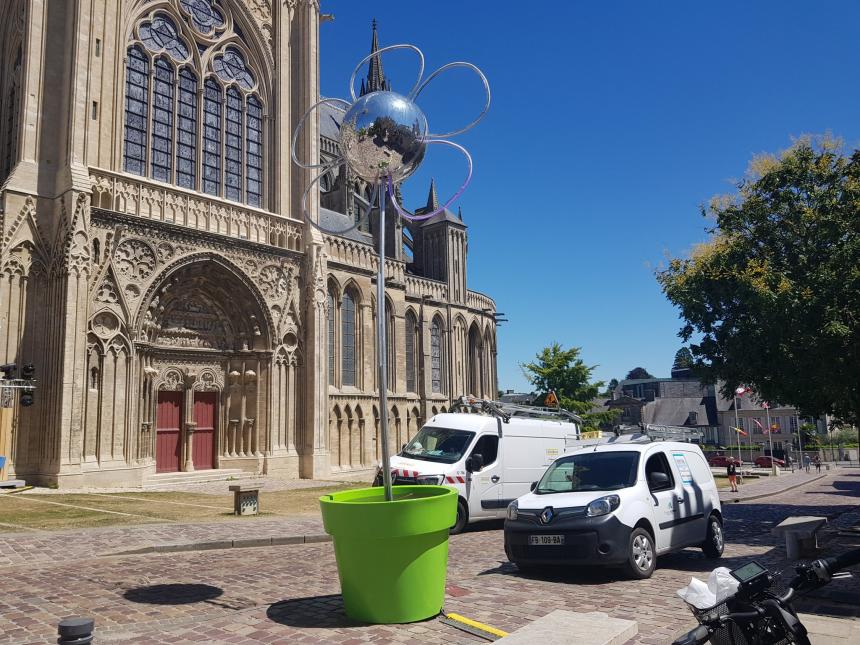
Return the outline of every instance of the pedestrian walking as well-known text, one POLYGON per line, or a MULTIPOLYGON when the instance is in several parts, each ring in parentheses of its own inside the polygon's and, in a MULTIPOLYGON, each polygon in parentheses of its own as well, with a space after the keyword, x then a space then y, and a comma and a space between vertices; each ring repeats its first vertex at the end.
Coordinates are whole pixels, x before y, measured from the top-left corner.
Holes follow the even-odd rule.
POLYGON ((785 457, 786 466, 791 469, 790 470, 793 474, 794 470, 794 462, 790 455, 786 454, 786 459, 785 457))
POLYGON ((803 462, 805 470, 808 474, 810 472, 810 468, 811 460, 809 456, 810 455, 803 455, 803 462))
POLYGON ((821 461, 820 456, 816 455, 813 460, 813 462, 816 468, 817 473, 820 473, 821 469, 821 461))
POLYGON ((728 478, 731 488, 731 492, 738 492, 737 479, 737 470, 734 461, 729 461, 727 465, 727 474, 728 478))

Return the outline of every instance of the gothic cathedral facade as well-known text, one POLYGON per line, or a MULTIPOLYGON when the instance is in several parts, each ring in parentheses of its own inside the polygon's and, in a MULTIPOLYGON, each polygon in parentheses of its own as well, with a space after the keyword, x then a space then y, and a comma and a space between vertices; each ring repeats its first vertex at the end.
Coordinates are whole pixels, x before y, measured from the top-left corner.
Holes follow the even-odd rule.
MULTIPOLYGON (((494 300, 466 287, 467 232, 461 216, 446 211, 419 227, 397 223, 380 233, 372 215, 347 235, 324 236, 303 220, 300 197, 312 176, 289 162, 292 129, 319 94, 318 38, 320 19, 318 0, 5 0, 0 13, 0 363, 34 364, 38 381, 32 407, 14 402, 0 447, 7 457, 6 476, 58 487, 142 485, 159 473, 231 468, 289 478, 371 477, 380 455, 375 319, 384 314, 388 330, 390 445, 394 451, 433 416, 462 394, 496 395, 496 333, 494 300), (386 303, 375 303, 375 241, 381 233, 388 241, 386 303)), ((357 218, 355 195, 367 190, 342 168, 323 179, 309 201, 310 217, 331 222, 357 218)), ((334 155, 338 113, 329 109, 308 123, 296 149, 304 160, 334 155)), ((363 92, 384 88, 382 65, 370 65, 363 92)), ((426 209, 439 205, 432 186, 426 209)))

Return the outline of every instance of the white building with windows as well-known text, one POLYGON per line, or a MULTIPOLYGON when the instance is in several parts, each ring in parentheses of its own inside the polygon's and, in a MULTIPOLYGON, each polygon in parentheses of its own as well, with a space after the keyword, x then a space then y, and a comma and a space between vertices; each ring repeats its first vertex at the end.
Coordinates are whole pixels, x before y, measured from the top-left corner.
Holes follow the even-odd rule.
MULTIPOLYGON (((319 96, 317 0, 5 0, 0 11, 0 363, 34 363, 39 381, 33 407, 16 407, 0 446, 7 446, 7 475, 61 487, 140 484, 157 473, 227 468, 292 477, 321 478, 337 473, 367 478, 379 455, 375 319, 381 309, 389 328, 391 445, 398 448, 430 416, 464 393, 492 396, 496 391, 494 300, 466 287, 467 229, 459 214, 444 213, 418 227, 394 224, 387 230, 388 274, 385 303, 375 303, 374 219, 348 236, 322 236, 302 219, 299 199, 311 176, 290 163, 290 138, 298 118, 319 96)), ((310 201, 312 217, 347 220, 356 216, 351 192, 365 189, 341 168, 310 201)), ((306 128, 298 152, 305 160, 331 155, 338 114, 326 113, 306 128)), ((378 90, 385 79, 381 65, 370 65, 364 91, 378 90)), ((432 187, 427 208, 438 203, 432 187)))

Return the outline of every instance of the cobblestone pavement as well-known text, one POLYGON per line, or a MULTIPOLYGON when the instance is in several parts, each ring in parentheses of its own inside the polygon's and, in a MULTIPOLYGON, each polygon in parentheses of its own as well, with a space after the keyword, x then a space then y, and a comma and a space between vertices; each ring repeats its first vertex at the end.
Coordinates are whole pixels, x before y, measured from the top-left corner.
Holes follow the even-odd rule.
MULTIPOLYGON (((67 546, 78 554, 50 559, 36 546, 0 568, 0 643, 27 645, 54 642, 56 623, 63 617, 80 614, 95 617, 98 643, 123 641, 161 643, 323 643, 353 645, 364 643, 470 643, 482 641, 433 620, 403 626, 369 626, 352 623, 343 613, 331 543, 148 555, 98 557, 108 530, 80 534, 83 549, 67 538, 67 546)), ((446 609, 510 632, 556 609, 598 611, 639 621, 638 644, 666 643, 695 622, 674 592, 693 576, 704 577, 714 565, 694 549, 661 558, 655 575, 648 581, 629 581, 608 570, 570 572, 540 577, 520 575, 504 556, 499 522, 451 538, 446 609)), ((845 470, 775 497, 725 506, 727 546, 721 565, 734 566, 753 557, 775 570, 790 569, 769 530, 786 516, 798 514, 826 515, 832 520, 820 543, 836 552, 859 539, 838 534, 860 521, 860 471, 845 470)), ((836 582, 844 596, 825 595, 813 600, 820 608, 835 607, 857 615, 857 583, 836 582)), ((164 532, 201 529, 169 525, 159 528, 164 532)), ((134 536, 115 529, 110 541, 134 536)), ((113 542, 114 551, 128 547, 113 542)))

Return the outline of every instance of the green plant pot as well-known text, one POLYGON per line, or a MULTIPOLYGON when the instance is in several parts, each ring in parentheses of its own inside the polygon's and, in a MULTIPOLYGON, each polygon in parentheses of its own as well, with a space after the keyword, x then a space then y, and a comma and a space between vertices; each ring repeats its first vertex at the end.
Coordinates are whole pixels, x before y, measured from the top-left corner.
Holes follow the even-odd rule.
POLYGON ((383 487, 350 490, 322 496, 320 502, 325 530, 333 539, 345 610, 348 616, 359 621, 382 624, 415 622, 435 616, 441 611, 444 599, 448 549, 448 531, 457 518, 457 491, 441 486, 397 486, 393 488, 394 501, 386 501, 383 487))

